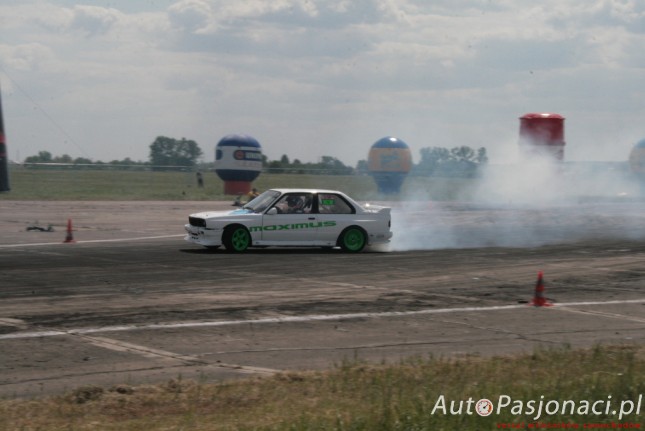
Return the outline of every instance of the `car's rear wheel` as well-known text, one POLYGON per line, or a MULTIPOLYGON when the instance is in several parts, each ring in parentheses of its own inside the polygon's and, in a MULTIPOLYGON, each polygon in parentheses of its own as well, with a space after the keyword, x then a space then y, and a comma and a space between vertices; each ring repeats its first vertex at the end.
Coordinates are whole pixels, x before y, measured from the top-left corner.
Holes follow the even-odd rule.
POLYGON ((359 252, 365 247, 367 240, 364 230, 358 227, 354 226, 346 229, 342 232, 339 238, 338 243, 342 250, 346 252, 350 252, 354 253, 359 252))
POLYGON ((222 240, 228 252, 237 252, 235 253, 243 252, 249 248, 251 244, 251 237, 249 231, 243 226, 238 225, 236 226, 231 226, 225 229, 222 240))

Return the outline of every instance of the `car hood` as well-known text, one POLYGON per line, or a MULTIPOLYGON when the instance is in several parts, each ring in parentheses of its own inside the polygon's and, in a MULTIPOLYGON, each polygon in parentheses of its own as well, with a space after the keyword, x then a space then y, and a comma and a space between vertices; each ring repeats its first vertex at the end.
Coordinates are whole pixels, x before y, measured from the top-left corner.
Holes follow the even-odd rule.
POLYGON ((191 214, 190 217, 193 217, 205 219, 214 219, 227 218, 252 214, 254 212, 249 210, 240 208, 235 210, 227 211, 208 211, 197 213, 191 214))

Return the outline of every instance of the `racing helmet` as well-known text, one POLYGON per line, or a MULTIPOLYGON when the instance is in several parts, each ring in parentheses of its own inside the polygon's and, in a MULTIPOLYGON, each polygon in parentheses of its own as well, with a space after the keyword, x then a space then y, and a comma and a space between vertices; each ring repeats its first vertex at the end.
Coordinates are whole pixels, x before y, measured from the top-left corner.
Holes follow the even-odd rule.
POLYGON ((301 197, 297 196, 288 196, 286 200, 289 207, 298 207, 302 204, 302 200, 301 197))

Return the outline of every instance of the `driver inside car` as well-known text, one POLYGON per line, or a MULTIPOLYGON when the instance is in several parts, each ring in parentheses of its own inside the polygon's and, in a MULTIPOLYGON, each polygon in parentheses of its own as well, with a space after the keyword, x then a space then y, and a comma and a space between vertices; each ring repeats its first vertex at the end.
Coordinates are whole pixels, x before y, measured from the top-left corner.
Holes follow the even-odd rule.
POLYGON ((286 198, 288 207, 286 212, 290 214, 300 214, 304 212, 304 201, 302 197, 298 196, 290 196, 286 198))

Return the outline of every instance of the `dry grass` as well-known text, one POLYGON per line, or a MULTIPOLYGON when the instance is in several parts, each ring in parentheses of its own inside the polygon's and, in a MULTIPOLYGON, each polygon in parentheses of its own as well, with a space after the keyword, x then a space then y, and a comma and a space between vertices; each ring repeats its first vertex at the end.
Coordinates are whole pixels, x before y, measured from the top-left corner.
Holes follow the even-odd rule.
MULTIPOLYGON (((233 196, 223 195, 223 182, 212 172, 204 174, 205 188, 197 188, 195 172, 107 171, 76 170, 68 169, 53 169, 43 170, 12 167, 10 174, 11 192, 0 193, 0 200, 232 200, 233 196)), ((468 192, 473 186, 475 180, 416 177, 409 177, 404 184, 400 195, 379 196, 376 186, 372 178, 366 175, 325 175, 271 174, 263 173, 252 185, 260 190, 265 190, 269 188, 290 187, 320 188, 340 190, 359 200, 413 200, 417 199, 446 200, 454 199, 458 195, 468 197, 468 192)))
MULTIPOLYGON (((216 384, 199 383, 177 379, 161 385, 133 387, 122 385, 111 388, 83 387, 62 396, 31 400, 0 400, 0 430, 117 430, 121 431, 156 430, 383 430, 494 429, 499 422, 530 423, 531 418, 506 411, 490 416, 432 414, 432 409, 441 394, 449 400, 461 400, 487 398, 494 400, 504 394, 523 401, 544 399, 563 400, 606 400, 610 394, 618 407, 620 400, 637 400, 639 395, 645 393, 645 349, 636 347, 598 347, 587 350, 540 350, 530 355, 510 357, 450 359, 418 358, 395 364, 344 363, 327 372, 287 372, 271 377, 216 384)), ((541 418, 543 422, 610 423, 618 418, 614 415, 569 415, 557 414, 541 418)), ((644 406, 640 413, 624 417, 621 422, 641 423, 644 406)))

